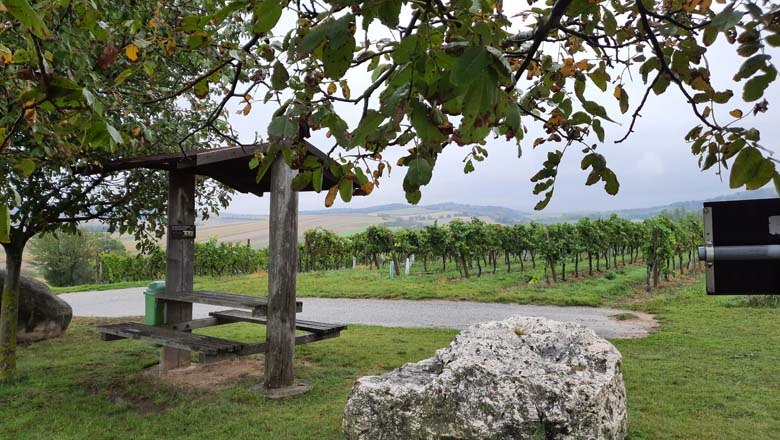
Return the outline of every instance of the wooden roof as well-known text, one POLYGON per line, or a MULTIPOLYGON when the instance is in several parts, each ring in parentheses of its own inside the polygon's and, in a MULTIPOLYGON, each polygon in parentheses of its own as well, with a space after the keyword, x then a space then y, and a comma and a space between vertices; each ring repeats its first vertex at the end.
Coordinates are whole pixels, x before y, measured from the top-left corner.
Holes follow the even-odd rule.
MULTIPOLYGON (((249 162, 257 150, 265 150, 266 145, 255 145, 250 147, 225 147, 181 153, 166 153, 140 157, 123 158, 103 163, 86 171, 85 174, 103 174, 140 168, 169 171, 174 170, 191 170, 196 174, 212 178, 242 193, 250 193, 260 196, 270 190, 270 173, 266 173, 259 183, 256 179, 257 171, 249 168, 249 162)), ((334 177, 326 167, 323 176, 323 188, 328 188, 338 183, 338 179, 334 177)), ((325 160, 328 155, 307 142, 309 154, 325 160)), ((304 191, 314 191, 311 183, 304 191)), ((359 187, 356 183, 355 195, 360 195, 359 187)))

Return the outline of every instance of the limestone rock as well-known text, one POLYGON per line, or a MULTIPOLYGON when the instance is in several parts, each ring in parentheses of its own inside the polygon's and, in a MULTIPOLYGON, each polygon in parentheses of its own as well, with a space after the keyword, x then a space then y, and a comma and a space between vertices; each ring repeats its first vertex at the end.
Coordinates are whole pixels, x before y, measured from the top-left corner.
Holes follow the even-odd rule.
MULTIPOLYGON (((52 293, 50 289, 43 283, 29 277, 22 276, 20 280, 20 297, 17 342, 25 343, 34 342, 60 336, 65 332, 72 319, 72 310, 70 305, 52 293)), ((6 274, 4 270, 0 270, 0 291, 2 291, 6 274)))
POLYGON ((347 440, 418 439, 524 439, 603 440, 624 439, 627 429, 626 395, 621 370, 621 355, 612 344, 579 324, 516 316, 503 321, 495 321, 472 326, 460 333, 448 347, 437 351, 435 357, 413 364, 407 364, 385 375, 361 377, 354 386, 345 409, 343 427, 347 440))

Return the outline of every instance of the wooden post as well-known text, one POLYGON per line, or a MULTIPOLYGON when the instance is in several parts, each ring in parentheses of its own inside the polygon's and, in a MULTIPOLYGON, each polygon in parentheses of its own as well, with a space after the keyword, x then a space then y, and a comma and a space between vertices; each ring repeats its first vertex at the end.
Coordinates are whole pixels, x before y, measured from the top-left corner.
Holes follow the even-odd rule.
MULTIPOLYGON (((167 293, 189 292, 193 290, 194 268, 194 237, 174 237, 171 231, 171 226, 181 226, 194 225, 195 219, 195 173, 184 171, 170 171, 169 176, 168 222, 167 249, 166 288, 167 293)), ((167 347, 163 347, 161 352, 160 371, 164 372, 173 369, 189 366, 191 361, 190 351, 167 347)), ((180 302, 167 302, 165 309, 165 324, 171 324, 192 320, 192 304, 180 302)))
POLYGON ((291 189, 291 184, 296 172, 289 168, 282 158, 277 158, 271 169, 271 187, 268 278, 269 288, 267 327, 267 345, 265 361, 265 387, 269 389, 292 386, 294 379, 293 363, 294 357, 296 306, 297 242, 298 212, 298 194, 291 189))

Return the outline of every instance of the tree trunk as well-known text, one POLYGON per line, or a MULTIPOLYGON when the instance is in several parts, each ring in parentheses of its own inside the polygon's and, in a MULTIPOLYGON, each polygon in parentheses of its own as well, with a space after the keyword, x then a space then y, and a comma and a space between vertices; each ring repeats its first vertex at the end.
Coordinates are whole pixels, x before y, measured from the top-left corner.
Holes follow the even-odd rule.
POLYGON ((535 261, 535 252, 530 252, 532 264, 532 268, 534 269, 536 268, 535 261))
POLYGON ((552 277, 553 281, 553 282, 557 283, 557 276, 555 267, 555 263, 552 259, 548 259, 552 277))
POLYGON ((600 263, 600 253, 598 252, 595 253, 596 265, 596 270, 597 272, 601 272, 600 263))
POLYGON ((575 277, 579 277, 579 270, 578 265, 579 267, 580 254, 578 253, 576 253, 575 258, 575 266, 574 273, 575 277))
POLYGON ((424 272, 428 273, 427 262, 427 255, 424 255, 423 258, 424 268, 424 272))
POLYGON ((462 253, 460 256, 460 258, 463 271, 463 276, 464 274, 465 278, 469 278, 468 267, 465 257, 462 253))
POLYGON ((19 287, 23 251, 25 240, 18 240, 17 243, 3 244, 6 255, 6 276, 0 304, 0 382, 11 380, 16 376, 16 353, 19 299, 20 292, 19 287))
POLYGON ((562 261, 562 268, 561 272, 562 278, 562 282, 566 282, 566 265, 565 258, 563 258, 562 261))
POLYGON ((511 264, 510 255, 508 251, 505 252, 505 257, 507 268, 507 273, 510 273, 511 271, 511 264))
POLYGON ((447 257, 446 255, 442 255, 442 271, 445 272, 446 272, 446 267, 447 257))
POLYGON ((587 253, 588 257, 589 275, 593 275, 592 255, 592 254, 593 253, 589 252, 587 253))
POLYGON ((476 259, 478 270, 478 278, 480 278, 482 273, 482 266, 480 262, 480 258, 478 256, 476 259))
POLYGON ((681 275, 683 274, 683 257, 682 253, 678 255, 679 259, 679 263, 678 268, 681 275))

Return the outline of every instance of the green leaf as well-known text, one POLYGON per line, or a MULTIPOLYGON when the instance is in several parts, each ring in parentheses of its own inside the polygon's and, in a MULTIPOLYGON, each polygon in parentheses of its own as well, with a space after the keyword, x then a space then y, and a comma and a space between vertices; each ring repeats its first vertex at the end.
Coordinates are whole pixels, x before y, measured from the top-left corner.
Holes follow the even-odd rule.
POLYGON ((34 35, 41 39, 47 39, 52 35, 41 17, 31 6, 27 0, 4 0, 0 3, 4 5, 10 15, 14 17, 30 30, 34 35))
POLYGON ((430 181, 432 177, 432 167, 429 161, 423 158, 417 158, 410 161, 408 165, 408 171, 406 177, 409 184, 417 187, 427 185, 430 181))
POLYGON ((612 120, 608 116, 606 111, 604 107, 594 101, 585 101, 581 104, 585 110, 592 115, 600 117, 607 120, 612 120))
POLYGON ((603 143, 605 139, 605 132, 602 126, 601 125, 600 120, 596 119, 594 119, 592 123, 592 126, 594 131, 597 135, 599 141, 603 143))
POLYGON ((14 168, 18 171, 25 177, 29 177, 35 170, 36 166, 35 162, 32 159, 26 158, 14 164, 14 168))
POLYGON ((757 100, 762 97, 769 84, 775 79, 768 74, 756 76, 747 81, 743 89, 743 101, 750 102, 757 100))
POLYGON ((489 63, 489 57, 488 53, 483 46, 472 46, 467 48, 464 52, 458 59, 450 74, 450 80, 456 86, 467 84, 482 76, 484 69, 486 69, 489 63))
POLYGON ((715 42, 718 35, 718 29, 710 25, 705 28, 703 35, 703 39, 702 40, 705 46, 711 46, 715 42))
POLYGON ((312 181, 312 171, 304 171, 297 174, 293 179, 291 184, 291 188, 295 191, 304 191, 309 185, 312 181))
POLYGON ((287 83, 290 77, 288 72, 284 66, 281 62, 278 61, 274 64, 271 79, 271 83, 274 90, 282 90, 287 87, 287 83))
POLYGON ((421 199, 422 194, 420 190, 419 189, 414 191, 405 193, 408 203, 415 205, 418 204, 421 199))
POLYGON ((119 131, 110 124, 106 123, 106 128, 111 138, 116 144, 120 144, 120 145, 124 143, 124 141, 119 131))
POLYGON ((354 146, 365 145, 367 137, 375 133, 381 123, 384 119, 383 115, 375 110, 369 110, 360 122, 358 126, 352 134, 351 144, 354 146))
POLYGON ((341 79, 347 71, 352 61, 356 43, 353 35, 350 29, 354 24, 352 15, 348 14, 332 22, 327 29, 327 42, 323 48, 322 59, 325 68, 324 70, 327 77, 337 80, 341 79))
POLYGON ((606 91, 607 87, 607 81, 609 80, 609 76, 606 71, 603 66, 588 75, 588 76, 597 86, 601 91, 606 91))
POLYGON ((318 193, 322 190, 323 180, 323 169, 324 168, 320 167, 313 170, 312 175, 312 186, 314 190, 318 193))
POLYGON ((520 133, 522 131, 521 122, 521 116, 519 106, 516 102, 511 102, 508 106, 507 110, 506 121, 506 125, 512 130, 516 133, 520 133))
POLYGON ((10 242, 10 226, 11 222, 10 215, 10 211, 9 207, 5 204, 0 204, 0 243, 6 243, 10 242))
POLYGON ((260 34, 269 32, 278 22, 282 14, 284 7, 282 0, 260 0, 255 3, 254 12, 256 19, 252 30, 256 33, 260 34))
POLYGON ((726 8, 713 18, 710 25, 721 31, 725 31, 729 29, 734 28, 740 21, 745 14, 742 12, 737 12, 733 10, 733 4, 729 4, 726 8))
POLYGON ((731 188, 738 188, 746 184, 754 179, 764 159, 762 155, 758 149, 754 147, 744 147, 737 156, 732 166, 729 184, 731 188))
POLYGON ((424 142, 436 143, 444 141, 446 137, 432 121, 428 107, 418 101, 414 101, 411 117, 411 122, 419 137, 424 142))
POLYGON ((609 168, 605 168, 602 173, 602 178, 605 182, 605 189, 608 194, 612 195, 616 195, 619 190, 619 183, 617 178, 613 171, 609 168))
POLYGON ((772 56, 764 54, 759 54, 750 58, 743 63, 740 68, 738 72, 734 75, 733 80, 735 81, 739 81, 742 79, 748 78, 752 76, 760 69, 766 65, 766 63, 772 56))
POLYGON ((297 123, 296 123, 285 116, 276 116, 271 121, 268 127, 268 136, 272 138, 285 139, 295 139, 298 135, 299 128, 297 123))
POLYGON ((202 79, 196 83, 193 89, 195 96, 200 99, 205 99, 209 94, 209 84, 207 79, 202 79))
POLYGON ((656 95, 660 95, 664 93, 670 84, 670 78, 665 74, 661 74, 655 82, 652 87, 653 91, 656 95))
POLYGON ((746 188, 749 190, 759 189, 768 183, 772 179, 775 174, 775 165, 771 160, 764 158, 760 163, 756 170, 754 175, 746 184, 746 188))
POLYGON ((351 180, 344 178, 341 182, 339 188, 339 193, 342 200, 346 203, 350 202, 353 194, 353 184, 351 180))
POLYGON ((256 177, 255 179, 258 184, 265 175, 270 168, 273 162, 276 158, 276 153, 267 153, 263 158, 258 168, 256 177))

